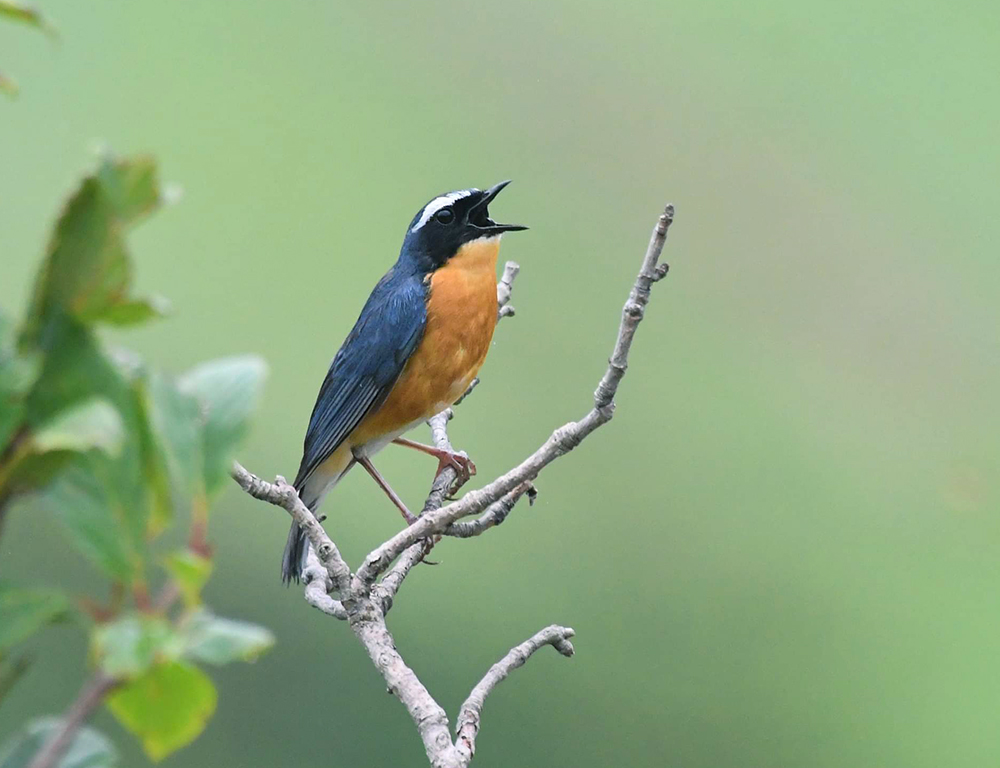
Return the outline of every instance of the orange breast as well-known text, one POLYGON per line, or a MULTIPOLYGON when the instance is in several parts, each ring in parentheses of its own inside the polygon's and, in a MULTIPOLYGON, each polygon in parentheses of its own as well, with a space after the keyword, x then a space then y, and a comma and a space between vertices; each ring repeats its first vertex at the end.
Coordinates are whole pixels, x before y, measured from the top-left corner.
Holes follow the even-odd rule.
POLYGON ((499 237, 466 243, 446 265, 431 274, 426 327, 421 342, 411 357, 386 401, 378 411, 365 419, 351 436, 350 443, 357 445, 425 419, 454 403, 465 391, 479 370, 488 352, 497 320, 496 265, 499 248, 499 237))

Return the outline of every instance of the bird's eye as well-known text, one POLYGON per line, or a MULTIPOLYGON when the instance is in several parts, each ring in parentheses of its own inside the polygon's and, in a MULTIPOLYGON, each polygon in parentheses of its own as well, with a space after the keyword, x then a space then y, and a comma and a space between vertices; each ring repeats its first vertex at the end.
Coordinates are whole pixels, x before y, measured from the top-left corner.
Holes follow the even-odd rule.
POLYGON ((450 209, 444 208, 435 215, 436 220, 440 223, 446 225, 451 223, 455 219, 454 212, 450 209))

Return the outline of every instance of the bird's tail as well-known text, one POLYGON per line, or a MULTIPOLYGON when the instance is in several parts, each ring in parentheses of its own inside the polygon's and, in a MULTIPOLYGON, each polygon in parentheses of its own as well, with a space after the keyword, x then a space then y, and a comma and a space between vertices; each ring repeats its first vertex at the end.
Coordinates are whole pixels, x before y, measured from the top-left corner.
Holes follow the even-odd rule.
MULTIPOLYGON (((346 459, 336 474, 317 472, 309 474, 303 479, 301 467, 294 485, 301 501, 315 514, 323 498, 352 463, 350 452, 345 452, 346 459)), ((309 544, 306 532, 293 522, 290 529, 282 557, 281 574, 283 583, 300 582, 305 567, 309 544)), ((319 515, 318 520, 322 523, 326 516, 319 515)))
MULTIPOLYGON (((281 568, 282 581, 286 584, 297 583, 301 580, 305 565, 309 544, 306 532, 297 523, 292 522, 282 557, 281 568)), ((315 493, 311 493, 303 483, 299 483, 297 478, 295 486, 302 502, 314 513, 320 500, 315 493)))
POLYGON ((297 523, 293 522, 290 529, 282 557, 281 568, 282 581, 286 584, 300 581, 305 564, 308 545, 306 533, 297 523))

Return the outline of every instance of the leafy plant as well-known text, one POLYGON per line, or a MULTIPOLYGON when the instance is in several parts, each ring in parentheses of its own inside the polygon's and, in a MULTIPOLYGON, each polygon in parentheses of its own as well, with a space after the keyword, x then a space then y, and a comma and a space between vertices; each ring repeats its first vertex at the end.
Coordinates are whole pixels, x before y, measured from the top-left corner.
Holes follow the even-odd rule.
MULTIPOLYGON (((59 768, 116 768, 119 764, 117 752, 109 740, 97 731, 85 727, 78 730, 72 742, 57 764, 59 768)), ((41 718, 28 724, 8 743, 0 748, 0 765, 4 768, 25 768, 40 750, 60 729, 60 721, 55 718, 41 718)))
MULTIPOLYGON (((137 326, 163 316, 163 299, 135 297, 131 288, 133 267, 125 242, 130 230, 163 205, 164 197, 152 159, 103 157, 67 202, 57 222, 40 267, 27 314, 18 324, 0 312, 0 527, 16 499, 55 516, 71 544, 107 579, 107 596, 73 594, 72 589, 0 582, 0 705, 29 660, 15 651, 52 621, 70 620, 88 632, 99 696, 122 725, 137 736, 155 761, 195 739, 215 710, 217 696, 213 681, 200 667, 254 659, 274 642, 263 627, 217 617, 202 604, 201 592, 211 573, 211 550, 207 538, 209 507, 226 477, 235 448, 245 435, 265 374, 265 366, 257 357, 237 357, 208 362, 176 378, 152 367, 132 353, 107 347, 99 337, 100 326, 137 326), (190 526, 186 545, 177 550, 163 547, 164 534, 181 523, 190 526)), ((61 732, 67 721, 32 722, 0 751, 0 768, 26 765, 60 733, 66 742, 59 766, 111 766, 117 757, 105 738, 88 729, 61 732)))

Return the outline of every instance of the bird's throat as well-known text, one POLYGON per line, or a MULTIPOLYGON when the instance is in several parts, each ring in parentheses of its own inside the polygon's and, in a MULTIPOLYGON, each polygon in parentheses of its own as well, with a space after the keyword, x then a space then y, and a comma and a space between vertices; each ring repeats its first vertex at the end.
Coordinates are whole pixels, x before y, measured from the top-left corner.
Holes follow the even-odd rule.
POLYGON ((478 274, 495 276, 496 266, 500 244, 500 235, 486 238, 480 238, 463 244, 456 253, 441 269, 446 270, 458 270, 478 274))

